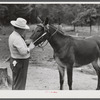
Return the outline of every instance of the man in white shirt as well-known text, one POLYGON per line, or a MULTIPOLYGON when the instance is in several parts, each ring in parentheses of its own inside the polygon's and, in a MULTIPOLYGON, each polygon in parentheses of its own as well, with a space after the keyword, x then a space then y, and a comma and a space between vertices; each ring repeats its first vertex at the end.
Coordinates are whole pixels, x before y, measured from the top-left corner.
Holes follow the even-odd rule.
POLYGON ((27 26, 27 21, 25 19, 21 18, 17 18, 17 19, 10 22, 14 28, 14 30, 9 37, 8 41, 9 43, 10 54, 11 54, 10 66, 12 70, 12 75, 13 79, 12 90, 25 90, 26 81, 27 77, 27 72, 29 63, 30 51, 31 50, 36 46, 31 42, 29 46, 27 46, 23 38, 24 33, 26 29, 30 29, 28 25, 27 26))

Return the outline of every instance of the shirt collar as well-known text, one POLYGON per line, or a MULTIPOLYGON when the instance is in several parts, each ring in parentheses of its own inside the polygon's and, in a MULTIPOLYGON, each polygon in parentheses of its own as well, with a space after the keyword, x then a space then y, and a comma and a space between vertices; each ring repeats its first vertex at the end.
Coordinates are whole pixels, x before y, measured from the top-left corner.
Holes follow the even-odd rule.
POLYGON ((14 31, 14 33, 18 36, 19 36, 25 40, 23 36, 21 36, 18 32, 14 31))

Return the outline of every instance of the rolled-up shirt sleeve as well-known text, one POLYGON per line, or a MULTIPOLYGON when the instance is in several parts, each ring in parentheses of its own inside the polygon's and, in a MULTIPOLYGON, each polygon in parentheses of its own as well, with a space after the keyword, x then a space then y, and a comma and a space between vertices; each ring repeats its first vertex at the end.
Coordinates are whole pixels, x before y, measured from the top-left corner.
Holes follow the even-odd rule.
POLYGON ((25 43, 20 39, 17 40, 17 39, 13 42, 13 46, 16 47, 16 48, 20 54, 24 56, 25 55, 28 53, 28 49, 25 43))

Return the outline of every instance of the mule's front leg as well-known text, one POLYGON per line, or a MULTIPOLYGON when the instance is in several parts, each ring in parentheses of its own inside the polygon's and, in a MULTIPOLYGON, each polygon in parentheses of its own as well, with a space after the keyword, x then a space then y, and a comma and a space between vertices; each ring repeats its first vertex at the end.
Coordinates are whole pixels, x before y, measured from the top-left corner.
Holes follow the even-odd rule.
POLYGON ((67 76, 68 82, 69 90, 72 90, 72 81, 73 69, 71 66, 68 66, 67 69, 67 76))
POLYGON ((63 90, 64 76, 65 72, 65 67, 59 66, 58 67, 60 79, 60 90, 63 90))
POLYGON ((93 61, 95 62, 92 62, 92 64, 96 72, 98 77, 98 81, 97 88, 96 90, 100 90, 100 67, 98 65, 97 61, 93 61))

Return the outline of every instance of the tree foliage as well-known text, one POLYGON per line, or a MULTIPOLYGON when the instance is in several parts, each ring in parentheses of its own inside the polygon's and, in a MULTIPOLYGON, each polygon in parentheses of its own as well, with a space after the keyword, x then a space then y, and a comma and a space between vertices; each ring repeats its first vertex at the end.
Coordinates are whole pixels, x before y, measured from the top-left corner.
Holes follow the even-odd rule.
POLYGON ((37 16, 40 16, 43 20, 47 17, 49 17, 51 21, 49 22, 53 23, 57 23, 59 24, 64 23, 69 25, 73 23, 71 22, 74 22, 74 24, 82 24, 86 25, 91 23, 89 22, 92 22, 92 24, 96 23, 96 19, 95 17, 91 17, 93 16, 97 13, 98 14, 100 14, 100 4, 0 4, 0 23, 6 25, 8 25, 11 20, 15 20, 17 17, 21 17, 25 18, 28 22, 28 23, 32 24, 37 23, 37 16))
POLYGON ((72 24, 77 25, 91 25, 95 24, 96 20, 94 17, 97 13, 97 12, 95 8, 90 8, 92 9, 87 9, 86 11, 80 12, 76 18, 72 23, 72 24))

